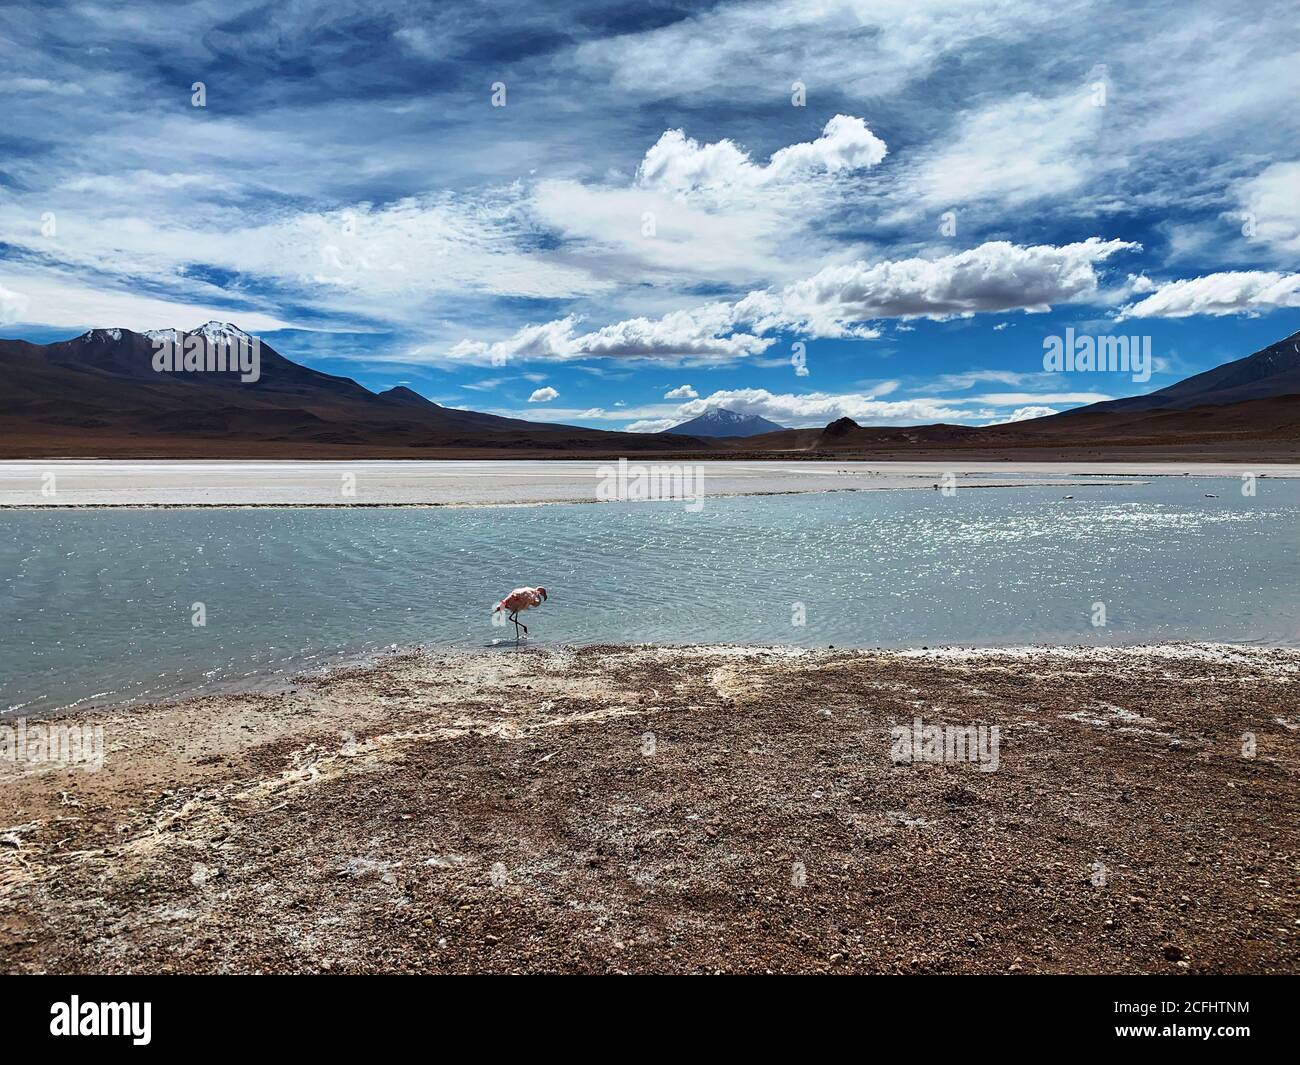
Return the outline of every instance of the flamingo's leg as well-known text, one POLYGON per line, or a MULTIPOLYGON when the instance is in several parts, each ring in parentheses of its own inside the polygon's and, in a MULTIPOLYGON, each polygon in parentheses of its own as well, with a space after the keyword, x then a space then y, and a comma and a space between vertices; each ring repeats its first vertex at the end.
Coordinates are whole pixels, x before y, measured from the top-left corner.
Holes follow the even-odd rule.
POLYGON ((519 634, 519 623, 517 619, 517 612, 512 611, 510 615, 510 621, 516 626, 516 640, 518 641, 520 637, 519 634))

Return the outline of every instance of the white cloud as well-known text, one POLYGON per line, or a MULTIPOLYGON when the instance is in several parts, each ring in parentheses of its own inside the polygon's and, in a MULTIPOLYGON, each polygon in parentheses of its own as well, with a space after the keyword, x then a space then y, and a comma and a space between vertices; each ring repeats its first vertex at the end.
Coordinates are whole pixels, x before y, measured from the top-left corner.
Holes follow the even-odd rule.
POLYGON ((536 232, 523 189, 487 190, 471 198, 441 193, 412 197, 376 207, 364 202, 343 210, 298 212, 260 224, 233 227, 222 209, 205 205, 204 197, 232 187, 231 181, 175 172, 141 180, 129 174, 75 178, 64 185, 65 193, 79 193, 72 207, 57 211, 58 240, 43 237, 38 224, 42 211, 16 203, 0 206, 0 226, 8 241, 35 255, 52 258, 64 269, 118 275, 126 286, 149 282, 159 289, 183 288, 191 301, 205 283, 188 276, 199 248, 204 266, 279 285, 299 296, 297 303, 317 302, 333 315, 349 314, 417 327, 424 333, 446 301, 463 302, 466 294, 552 299, 586 297, 609 291, 615 283, 574 260, 535 254, 528 246, 536 232))
POLYGON ((1041 393, 1012 392, 1008 393, 993 393, 971 397, 966 401, 984 403, 996 406, 1003 406, 1019 404, 1083 404, 1106 401, 1115 398, 1107 394, 1089 391, 1041 393))
POLYGON ((1277 309, 1300 307, 1300 273, 1286 274, 1264 271, 1242 271, 1217 273, 1155 285, 1149 283, 1141 288, 1152 293, 1141 300, 1123 307, 1116 316, 1117 320, 1152 317, 1178 318, 1201 314, 1216 316, 1239 314, 1256 314, 1277 309))
POLYGON ((528 403, 542 403, 549 402, 559 397, 559 392, 552 387, 548 386, 533 391, 529 397, 528 403))
POLYGON ((1048 416, 1059 413, 1056 409, 1046 406, 1025 406, 1018 408, 1008 416, 991 421, 985 424, 992 425, 1009 424, 1021 421, 1048 416))
POLYGON ((557 361, 596 357, 646 359, 699 359, 709 361, 729 361, 765 351, 775 341, 731 330, 731 311, 727 304, 716 303, 693 309, 673 312, 656 319, 637 318, 615 323, 591 332, 578 334, 576 315, 538 325, 527 325, 505 340, 493 343, 464 340, 449 349, 448 361, 501 365, 513 360, 542 360, 557 361))
POLYGON ((868 264, 863 262, 826 268, 813 277, 787 286, 779 292, 753 292, 735 307, 735 319, 752 323, 759 334, 774 329, 793 329, 816 336, 862 336, 857 324, 873 318, 947 318, 983 312, 1046 312, 1056 303, 1085 300, 1096 295, 1098 283, 1096 266, 1119 251, 1140 248, 1136 243, 1096 238, 1064 246, 1019 246, 1003 241, 985 243, 973 249, 932 259, 914 258, 868 264))
POLYGON ((84 94, 85 90, 80 84, 73 82, 57 82, 41 78, 19 77, 15 78, 0 79, 0 93, 42 93, 61 96, 79 96, 84 94))
POLYGON ((26 320, 27 310, 30 301, 26 295, 10 290, 0 283, 0 325, 5 325, 26 320))
POLYGON ((835 241, 821 223, 855 196, 852 178, 883 159, 888 149, 861 118, 840 114, 829 119, 818 138, 778 148, 764 164, 728 139, 702 144, 679 129, 668 129, 645 153, 630 184, 613 174, 599 184, 559 178, 540 181, 530 196, 529 210, 536 223, 565 239, 565 256, 583 264, 595 276, 633 286, 680 290, 688 279, 721 282, 739 291, 800 276, 836 254, 835 241))
POLYGON ((682 423, 683 418, 671 418, 648 419, 638 420, 625 427, 627 432, 650 433, 661 432, 682 423))
POLYGON ((835 92, 865 99, 893 93, 930 73, 946 54, 961 54, 977 41, 994 36, 1014 42, 1052 9, 1020 0, 760 0, 756 2, 726 2, 663 27, 586 42, 575 51, 576 66, 612 80, 616 87, 640 98, 682 96, 689 100, 718 95, 730 98, 768 99, 801 77, 809 85, 809 105, 819 97, 819 79, 834 78, 835 92))
POLYGON ((1253 178, 1242 183, 1237 190, 1242 209, 1238 217, 1243 227, 1253 229, 1253 237, 1270 245, 1279 252, 1293 256, 1300 253, 1300 161, 1275 162, 1253 178))
POLYGON ((682 385, 667 392, 664 396, 664 400, 682 400, 698 398, 698 394, 692 386, 688 385, 682 385))
POLYGON ((744 204, 732 203, 723 208, 673 197, 659 190, 588 185, 569 180, 546 180, 537 184, 530 208, 539 225, 561 236, 571 253, 598 275, 628 284, 644 284, 649 279, 658 284, 676 286, 685 278, 719 280, 731 284, 763 283, 775 276, 784 276, 785 264, 778 251, 792 230, 803 234, 806 221, 789 220, 775 197, 754 197, 744 204))
POLYGON ((253 334, 292 328, 305 328, 261 311, 226 307, 196 302, 173 301, 103 288, 93 289, 78 281, 47 272, 13 279, 21 285, 22 295, 0 287, 0 316, 12 316, 10 320, 31 324, 82 329, 92 327, 119 327, 139 332, 154 328, 189 328, 208 320, 231 321, 253 334))
POLYGON ((929 383, 918 387, 915 391, 926 392, 944 392, 955 389, 960 390, 969 389, 978 383, 993 382, 1010 386, 1022 386, 1037 380, 1046 382, 1052 380, 1047 373, 1038 371, 1032 372, 980 369, 973 369, 966 371, 940 375, 929 383))
POLYGON ((766 166, 754 163, 748 154, 728 139, 702 145, 679 129, 666 131, 647 152, 637 171, 638 185, 680 195, 700 190, 753 189, 774 183, 799 179, 811 173, 835 173, 869 168, 880 163, 888 152, 885 143, 873 134, 860 117, 834 115, 816 141, 793 144, 774 153, 766 166))
POLYGON ((1100 131, 1104 108, 1095 106, 1088 85, 1081 84, 1058 96, 1044 99, 1020 93, 962 117, 954 144, 939 149, 919 170, 914 187, 921 200, 932 208, 954 207, 970 201, 993 198, 1011 207, 1047 196, 1060 196, 1077 189, 1096 166, 1100 153, 1089 147, 1100 131))

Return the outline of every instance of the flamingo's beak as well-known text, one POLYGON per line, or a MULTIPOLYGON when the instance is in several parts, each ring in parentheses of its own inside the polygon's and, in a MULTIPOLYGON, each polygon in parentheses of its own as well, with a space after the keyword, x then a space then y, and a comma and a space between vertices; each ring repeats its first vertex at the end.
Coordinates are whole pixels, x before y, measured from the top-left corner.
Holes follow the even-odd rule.
POLYGON ((540 591, 541 596, 544 601, 548 599, 548 594, 545 588, 539 588, 539 593, 540 591))

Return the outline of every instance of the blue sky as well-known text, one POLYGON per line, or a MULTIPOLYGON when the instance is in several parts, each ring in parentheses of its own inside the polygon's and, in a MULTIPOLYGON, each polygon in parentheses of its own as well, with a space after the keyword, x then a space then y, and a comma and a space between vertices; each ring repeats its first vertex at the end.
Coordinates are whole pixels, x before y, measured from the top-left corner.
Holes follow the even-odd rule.
POLYGON ((45 342, 96 327, 190 328, 214 317, 257 333, 287 356, 379 389, 403 383, 442 404, 607 428, 660 429, 717 405, 794 425, 820 425, 845 414, 865 423, 993 422, 1151 390, 1300 330, 1300 65, 1293 60, 1300 20, 1293 2, 1193 4, 931 0, 601 4, 311 2, 280 5, 222 3, 8 4, 0 14, 0 332, 45 342), (1043 339, 1065 331, 1149 336, 1157 370, 1146 384, 1120 373, 1044 373, 1043 339))

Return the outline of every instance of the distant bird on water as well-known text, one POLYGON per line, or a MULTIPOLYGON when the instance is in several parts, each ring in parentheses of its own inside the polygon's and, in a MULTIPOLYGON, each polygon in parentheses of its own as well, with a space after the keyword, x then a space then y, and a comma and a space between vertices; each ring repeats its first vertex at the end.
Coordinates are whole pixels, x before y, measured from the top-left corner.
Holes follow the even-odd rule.
POLYGON ((547 598, 547 590, 543 587, 539 586, 535 588, 529 587, 517 588, 499 602, 494 609, 494 613, 499 612, 508 613, 510 621, 516 626, 516 640, 520 638, 519 631, 522 626, 524 634, 528 633, 528 628, 518 620, 519 612, 540 606, 547 598))

